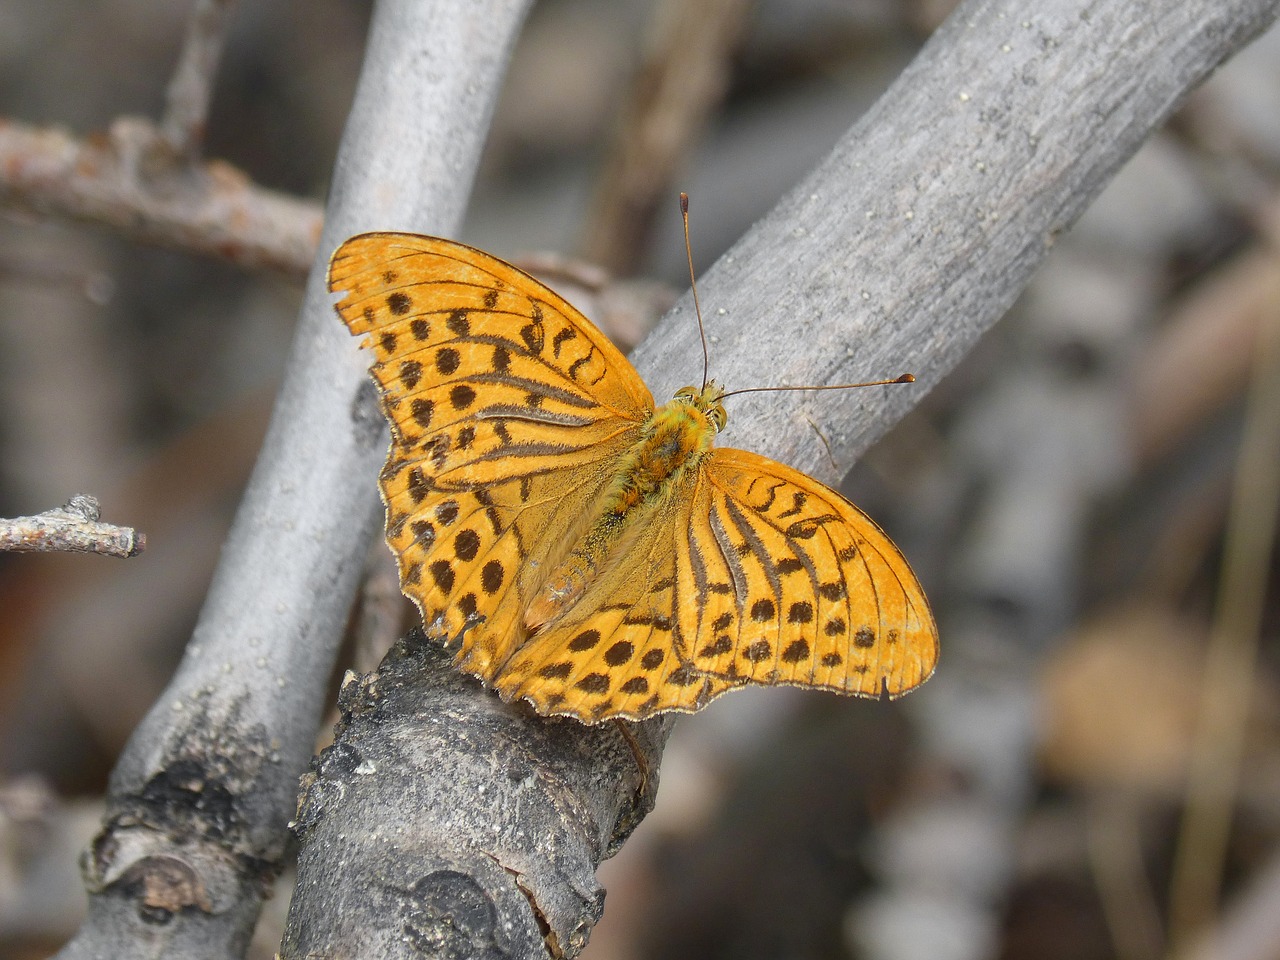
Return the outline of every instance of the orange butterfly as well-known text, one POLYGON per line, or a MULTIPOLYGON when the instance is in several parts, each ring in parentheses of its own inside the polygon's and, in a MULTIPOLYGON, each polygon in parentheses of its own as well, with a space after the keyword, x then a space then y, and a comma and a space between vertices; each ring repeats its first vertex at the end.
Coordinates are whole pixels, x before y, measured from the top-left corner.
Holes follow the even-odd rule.
POLYGON ((921 587, 899 550, 873 522, 839 494, 795 470, 748 451, 711 447, 727 419, 718 384, 685 388, 660 409, 633 366, 580 312, 538 281, 502 260, 458 242, 386 231, 352 237, 332 255, 328 282, 343 321, 376 355, 372 369, 393 439, 381 479, 388 542, 398 559, 402 591, 419 606, 427 631, 460 641, 455 661, 508 699, 525 698, 543 715, 562 714, 590 723, 610 718, 643 719, 664 711, 695 712, 721 693, 748 683, 798 685, 869 697, 904 694, 930 677, 938 656, 937 632, 921 587))

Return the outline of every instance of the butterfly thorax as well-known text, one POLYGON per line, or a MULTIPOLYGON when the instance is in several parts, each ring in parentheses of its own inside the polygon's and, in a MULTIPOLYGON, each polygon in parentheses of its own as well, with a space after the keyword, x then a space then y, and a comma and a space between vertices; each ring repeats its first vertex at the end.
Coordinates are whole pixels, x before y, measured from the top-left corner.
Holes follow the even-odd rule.
POLYGON ((713 381, 703 388, 685 387, 668 403, 657 409, 645 424, 635 445, 620 458, 615 472, 599 501, 595 516, 584 535, 552 573, 525 612, 524 622, 532 633, 571 607, 615 552, 627 529, 656 505, 691 469, 695 469, 711 448, 715 435, 727 421, 720 399, 724 391, 713 381))

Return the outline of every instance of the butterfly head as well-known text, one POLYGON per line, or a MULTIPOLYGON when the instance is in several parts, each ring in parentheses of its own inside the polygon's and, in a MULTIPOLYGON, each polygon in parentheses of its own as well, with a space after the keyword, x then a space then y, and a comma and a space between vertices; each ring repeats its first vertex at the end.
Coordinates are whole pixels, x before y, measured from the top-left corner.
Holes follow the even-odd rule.
POLYGON ((701 388, 691 386, 683 388, 676 393, 674 399, 679 402, 686 403, 703 413, 711 423, 717 433, 723 430, 727 422, 727 414, 721 401, 726 391, 714 380, 710 380, 701 388))

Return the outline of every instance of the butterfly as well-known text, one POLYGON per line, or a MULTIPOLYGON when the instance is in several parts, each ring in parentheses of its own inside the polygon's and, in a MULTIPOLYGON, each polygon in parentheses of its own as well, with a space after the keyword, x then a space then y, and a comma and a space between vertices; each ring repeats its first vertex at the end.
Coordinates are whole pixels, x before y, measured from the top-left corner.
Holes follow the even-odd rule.
POLYGON ((902 695, 930 677, 938 656, 937 631, 922 589, 904 557, 877 525, 838 493, 792 468, 747 451, 713 447, 713 438, 725 425, 724 391, 715 381, 682 390, 661 407, 623 354, 578 310, 534 278, 494 256, 452 240, 382 231, 352 237, 336 249, 327 280, 342 320, 373 354, 372 372, 391 431, 391 446, 380 476, 388 542, 397 559, 402 590, 419 608, 427 631, 456 644, 455 665, 481 679, 507 701, 524 698, 542 715, 566 715, 591 724, 613 718, 640 720, 665 711, 694 712, 724 692, 750 684, 803 686, 870 697, 902 695))

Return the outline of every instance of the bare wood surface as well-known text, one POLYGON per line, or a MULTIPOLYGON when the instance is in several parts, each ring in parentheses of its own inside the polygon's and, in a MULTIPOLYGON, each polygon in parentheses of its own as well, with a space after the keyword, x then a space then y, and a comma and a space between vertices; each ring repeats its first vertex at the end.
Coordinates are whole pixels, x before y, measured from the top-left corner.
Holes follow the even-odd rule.
POLYGON ((136 731, 112 776, 103 827, 84 861, 90 900, 88 920, 61 957, 239 957, 251 931, 266 887, 280 867, 299 776, 312 747, 333 662, 380 511, 373 479, 384 457, 385 428, 375 411, 364 359, 333 313, 323 280, 328 251, 353 232, 386 226, 450 233, 460 220, 502 73, 526 6, 520 1, 382 0, 375 12, 353 115, 337 157, 329 216, 268 435, 186 654, 166 692, 136 731))
POLYGON ((0 518, 0 551, 27 552, 64 552, 93 553, 122 558, 135 556, 145 550, 146 536, 130 528, 100 522, 100 509, 97 499, 78 494, 62 506, 32 516, 10 519, 0 518))
POLYGON ((604 724, 590 728, 570 719, 543 720, 501 703, 474 680, 455 671, 442 645, 415 631, 394 648, 377 671, 361 679, 349 674, 340 697, 342 716, 333 746, 319 758, 306 778, 298 809, 299 881, 281 951, 284 957, 335 956, 575 956, 603 912, 605 894, 594 874, 599 861, 613 854, 652 805, 665 725, 604 724))

